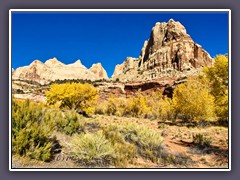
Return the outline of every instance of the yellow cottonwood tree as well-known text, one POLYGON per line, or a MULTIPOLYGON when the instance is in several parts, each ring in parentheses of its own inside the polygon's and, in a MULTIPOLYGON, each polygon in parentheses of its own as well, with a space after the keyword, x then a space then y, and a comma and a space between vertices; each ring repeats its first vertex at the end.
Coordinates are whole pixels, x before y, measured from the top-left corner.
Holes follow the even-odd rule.
POLYGON ((215 62, 213 67, 206 67, 204 68, 204 72, 209 80, 211 85, 211 94, 215 97, 216 113, 220 120, 227 120, 228 118, 228 57, 224 55, 219 55, 214 58, 215 62))
POLYGON ((210 93, 210 89, 208 85, 202 81, 197 77, 191 77, 193 78, 188 78, 187 82, 183 84, 178 85, 174 91, 173 96, 173 105, 175 112, 182 115, 189 120, 207 120, 212 119, 210 118, 214 116, 214 98, 210 93))
POLYGON ((139 91, 136 97, 132 97, 128 99, 127 104, 127 111, 126 113, 131 115, 135 117, 142 117, 146 116, 147 113, 151 110, 150 107, 147 106, 147 101, 146 97, 145 97, 139 93, 141 92, 139 91))
POLYGON ((173 119, 174 113, 173 105, 172 104, 172 100, 170 98, 166 97, 163 98, 165 99, 160 99, 159 102, 159 107, 158 109, 159 113, 159 117, 163 120, 169 120, 173 119))
POLYGON ((94 112, 94 105, 96 104, 98 97, 97 93, 97 89, 95 88, 91 85, 86 83, 87 84, 75 83, 67 83, 63 84, 55 84, 51 85, 50 90, 46 92, 47 102, 49 105, 53 105, 60 102, 60 104, 59 108, 66 108, 74 110, 78 112, 87 113, 85 114, 90 114, 94 112))

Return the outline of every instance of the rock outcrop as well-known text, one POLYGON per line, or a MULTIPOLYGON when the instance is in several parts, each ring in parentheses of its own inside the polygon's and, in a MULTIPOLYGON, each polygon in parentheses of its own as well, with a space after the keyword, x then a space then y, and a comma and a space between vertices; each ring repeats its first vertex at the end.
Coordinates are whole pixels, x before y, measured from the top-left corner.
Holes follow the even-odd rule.
POLYGON ((20 67, 15 70, 12 75, 12 79, 26 80, 31 81, 37 82, 41 84, 45 84, 51 82, 51 81, 69 79, 83 79, 95 81, 94 80, 102 79, 103 77, 107 79, 106 71, 104 70, 102 66, 98 68, 95 68, 95 69, 97 73, 92 72, 92 70, 88 69, 83 65, 79 59, 75 63, 66 65, 55 58, 48 60, 44 63, 38 60, 33 61, 29 66, 20 67))
POLYGON ((101 63, 96 63, 98 64, 93 64, 89 70, 96 75, 101 79, 108 79, 108 77, 107 73, 104 68, 103 68, 101 63))
POLYGON ((53 58, 48 60, 44 63, 48 66, 51 67, 59 68, 58 67, 60 68, 65 66, 66 65, 56 59, 56 57, 53 58))
POLYGON ((136 78, 138 75, 137 68, 138 70, 138 64, 139 60, 136 58, 131 57, 127 57, 125 61, 121 64, 116 65, 112 78, 115 79, 122 79, 120 80, 124 79, 128 80, 136 78))
POLYGON ((53 79, 55 74, 49 66, 48 66, 42 62, 38 60, 34 60, 29 66, 20 67, 18 68, 13 72, 12 79, 16 79, 33 81, 37 82, 41 84, 48 82, 48 80, 52 80, 53 79))
POLYGON ((77 61, 71 64, 66 65, 69 67, 73 67, 78 68, 87 69, 81 62, 81 60, 77 60, 77 61))
MULTIPOLYGON (((125 69, 124 72, 129 71, 127 76, 122 75, 125 73, 114 73, 113 78, 118 78, 123 81, 140 80, 150 80, 159 78, 164 77, 178 77, 187 76, 191 74, 198 73, 203 66, 211 66, 213 63, 213 61, 209 54, 204 50, 202 48, 199 44, 195 43, 187 33, 185 28, 180 22, 176 22, 171 18, 167 23, 165 22, 161 23, 157 22, 153 28, 150 36, 149 40, 145 41, 138 60, 133 61, 138 63, 133 70, 125 65, 127 60, 123 62, 125 69), (133 73, 136 76, 128 76, 133 73)), ((117 65, 115 71, 120 72, 120 67, 117 65)), ((121 69, 124 69, 122 66, 121 69)))

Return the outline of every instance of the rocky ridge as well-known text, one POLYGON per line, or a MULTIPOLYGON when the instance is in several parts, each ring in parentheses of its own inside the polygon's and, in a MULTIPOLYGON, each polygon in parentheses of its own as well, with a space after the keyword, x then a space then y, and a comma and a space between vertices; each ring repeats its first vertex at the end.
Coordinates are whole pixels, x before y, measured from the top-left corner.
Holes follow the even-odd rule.
POLYGON ((12 74, 12 79, 14 80, 18 79, 21 80, 25 80, 37 82, 41 84, 45 84, 51 82, 51 81, 69 79, 80 79, 93 80, 91 81, 102 79, 109 79, 105 70, 102 66, 101 63, 95 64, 89 69, 88 69, 83 65, 82 64, 80 60, 78 60, 74 63, 66 65, 55 58, 53 58, 48 60, 44 63, 38 60, 34 60, 29 66, 20 67, 13 71, 12 74))
POLYGON ((98 64, 93 64, 89 70, 95 74, 101 79, 108 79, 108 76, 106 70, 103 68, 101 63, 96 63, 98 64))
POLYGON ((139 57, 140 58, 128 58, 121 64, 116 66, 112 79, 118 79, 122 81, 133 81, 152 80, 164 77, 180 78, 199 73, 201 71, 201 67, 206 66, 212 66, 213 60, 207 52, 198 44, 193 41, 183 25, 179 22, 177 22, 172 19, 167 22, 159 23, 158 21, 152 29, 149 40, 145 41, 139 57))
MULTIPOLYGON (((214 62, 210 56, 200 45, 193 41, 183 25, 171 19, 168 22, 156 23, 151 32, 149 39, 145 41, 139 57, 137 58, 127 57, 122 64, 116 65, 113 75, 107 82, 99 82, 93 85, 99 89, 99 93, 102 98, 105 99, 113 94, 116 94, 124 96, 130 96, 136 93, 140 88, 143 93, 150 93, 157 90, 170 97, 172 96, 173 90, 177 85, 185 82, 187 76, 197 74, 201 72, 201 68, 205 66, 212 66, 214 62)), ((15 85, 15 89, 19 91, 23 90, 24 94, 28 92, 21 87, 28 87, 25 85, 15 80, 24 80, 33 81, 44 84, 57 80, 72 79, 80 79, 93 80, 108 79, 108 76, 101 63, 93 64, 91 68, 87 69, 79 60, 71 64, 66 65, 55 58, 48 60, 44 63, 38 60, 33 61, 29 66, 20 67, 15 70, 12 69, 12 78, 15 85)), ((37 95, 32 97, 40 99, 37 95)))

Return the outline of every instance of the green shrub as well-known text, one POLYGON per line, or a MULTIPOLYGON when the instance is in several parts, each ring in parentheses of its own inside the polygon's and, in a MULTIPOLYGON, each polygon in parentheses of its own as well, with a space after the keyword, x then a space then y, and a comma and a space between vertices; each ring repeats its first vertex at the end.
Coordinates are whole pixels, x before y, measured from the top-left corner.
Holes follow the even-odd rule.
POLYGON ((103 130, 105 136, 112 144, 114 148, 115 154, 114 165, 117 167, 126 167, 129 163, 133 163, 134 159, 136 156, 137 150, 136 152, 136 147, 128 142, 125 141, 125 138, 123 134, 121 134, 121 133, 117 126, 109 125, 111 126, 109 126, 103 130))
POLYGON ((58 119, 56 121, 56 127, 58 131, 63 132, 68 135, 73 135, 71 134, 77 133, 80 127, 79 118, 81 117, 74 111, 68 111, 61 116, 63 117, 59 116, 58 115, 58 119))
POLYGON ((76 159, 77 162, 82 163, 85 165, 89 166, 93 165, 95 166, 108 165, 112 163, 115 156, 114 149, 114 148, 111 143, 107 140, 101 130, 96 133, 92 134, 93 133, 81 134, 76 134, 74 135, 72 140, 69 145, 71 151, 69 154, 76 159))
POLYGON ((19 155, 24 156, 28 156, 31 158, 40 160, 45 161, 50 161, 51 159, 52 146, 53 142, 50 136, 53 129, 47 125, 43 118, 43 111, 42 106, 35 103, 30 102, 29 100, 21 102, 17 102, 17 101, 13 99, 12 106, 12 152, 19 155))
POLYGON ((209 147, 212 141, 213 140, 209 137, 207 137, 202 134, 198 133, 199 134, 193 135, 193 143, 199 146, 200 147, 209 147))
POLYGON ((151 160, 154 162, 157 162, 157 159, 161 157, 161 154, 165 151, 164 148, 163 140, 160 132, 155 131, 146 127, 141 127, 134 123, 130 123, 123 127, 122 126, 121 132, 124 136, 126 141, 133 144, 137 147, 137 151, 139 155, 151 160))

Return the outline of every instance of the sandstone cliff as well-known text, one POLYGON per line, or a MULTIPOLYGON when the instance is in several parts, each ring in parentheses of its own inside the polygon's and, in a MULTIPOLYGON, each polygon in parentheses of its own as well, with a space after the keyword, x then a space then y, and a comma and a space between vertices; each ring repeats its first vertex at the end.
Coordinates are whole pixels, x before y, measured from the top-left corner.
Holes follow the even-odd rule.
POLYGON ((172 18, 167 22, 159 23, 158 21, 152 29, 149 40, 145 41, 139 57, 139 58, 134 60, 133 63, 135 67, 129 66, 127 58, 122 65, 116 66, 114 73, 112 77, 114 79, 118 78, 122 81, 131 81, 150 80, 159 78, 164 77, 182 77, 197 73, 200 71, 201 67, 206 66, 211 66, 213 63, 213 61, 209 54, 204 50, 202 48, 199 44, 195 43, 187 33, 185 27, 179 22, 175 22, 172 18))
POLYGON ((118 78, 122 80, 123 79, 132 79, 136 78, 137 74, 138 63, 138 59, 137 58, 127 57, 125 61, 121 64, 116 65, 112 78, 118 78))
POLYGON ((89 70, 93 73, 99 77, 99 79, 108 79, 108 77, 107 73, 104 68, 103 68, 101 63, 96 63, 98 64, 93 64, 89 70))
POLYGON ((45 84, 51 82, 51 81, 69 79, 79 79, 96 80, 104 78, 108 79, 106 71, 102 68, 104 67, 94 66, 94 71, 93 73, 93 69, 88 69, 83 65, 79 59, 75 63, 66 65, 55 58, 48 60, 44 63, 38 60, 33 61, 29 66, 20 67, 13 71, 12 78, 14 80, 16 79, 33 81, 37 82, 41 84, 45 84))

